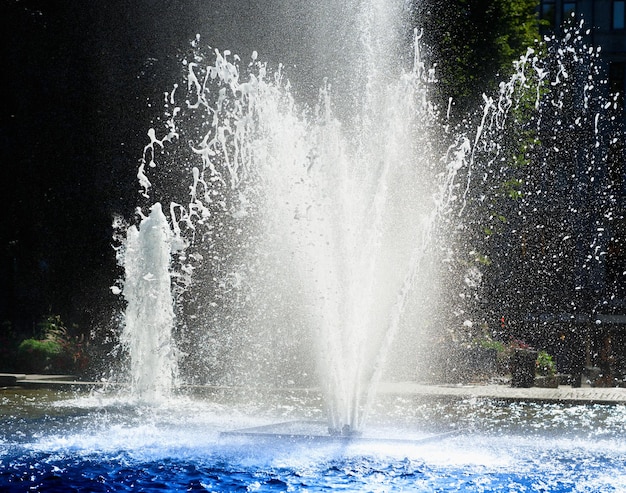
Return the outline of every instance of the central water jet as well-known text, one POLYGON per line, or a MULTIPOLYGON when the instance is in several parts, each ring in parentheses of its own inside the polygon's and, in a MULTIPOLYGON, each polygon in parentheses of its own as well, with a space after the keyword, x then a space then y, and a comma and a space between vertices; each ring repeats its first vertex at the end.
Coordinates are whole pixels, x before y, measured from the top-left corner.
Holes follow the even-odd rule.
POLYGON ((247 63, 229 52, 214 50, 212 60, 202 55, 197 38, 193 57, 185 60, 186 80, 166 96, 166 133, 162 139, 152 128, 138 175, 147 197, 156 178, 146 176, 165 147, 169 175, 187 176, 189 199, 171 189, 170 219, 172 234, 191 243, 180 263, 182 272, 194 272, 193 286, 187 288, 186 339, 194 341, 184 363, 197 381, 254 387, 263 382, 283 387, 303 382, 310 384, 309 372, 316 372, 327 404, 331 434, 351 434, 360 431, 409 306, 414 333, 422 321, 436 313, 437 277, 429 246, 434 223, 449 197, 452 168, 442 170, 429 133, 438 118, 427 96, 432 74, 420 60, 419 37, 415 34, 411 62, 405 70, 395 54, 401 43, 402 2, 364 2, 359 10, 360 50, 349 68, 358 97, 342 95, 342 87, 322 86, 315 109, 302 110, 281 68, 272 72, 255 52, 247 63))

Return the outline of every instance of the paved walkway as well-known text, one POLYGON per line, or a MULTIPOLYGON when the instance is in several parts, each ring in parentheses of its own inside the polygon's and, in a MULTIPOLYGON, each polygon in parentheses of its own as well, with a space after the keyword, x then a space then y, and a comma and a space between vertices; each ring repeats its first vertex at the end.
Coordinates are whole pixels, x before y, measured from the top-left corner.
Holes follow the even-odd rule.
POLYGON ((75 376, 69 375, 28 374, 18 373, 0 373, 0 389, 14 387, 61 387, 66 388, 69 386, 80 386, 91 387, 99 385, 97 382, 88 382, 78 381, 75 376))
POLYGON ((541 388, 537 387, 525 388, 513 388, 507 385, 427 385, 408 382, 401 383, 386 383, 381 385, 380 392, 386 393, 429 396, 438 397, 463 398, 486 398, 519 401, 589 403, 626 404, 626 388, 609 388, 587 387, 573 388, 569 386, 560 386, 556 388, 541 388))
MULTIPOLYGON (((513 388, 507 385, 484 385, 480 384, 468 385, 431 385, 408 382, 382 383, 378 391, 385 394, 410 395, 437 398, 455 398, 459 399, 478 398, 486 398, 516 401, 555 402, 613 404, 626 404, 626 388, 609 388, 587 387, 573 388, 569 386, 560 386, 556 388, 513 388)), ((45 375, 0 373, 0 389, 13 387, 44 388, 90 389, 104 384, 100 382, 77 381, 74 376, 66 375, 45 375)), ((315 391, 315 389, 301 389, 283 388, 276 391, 315 391)))

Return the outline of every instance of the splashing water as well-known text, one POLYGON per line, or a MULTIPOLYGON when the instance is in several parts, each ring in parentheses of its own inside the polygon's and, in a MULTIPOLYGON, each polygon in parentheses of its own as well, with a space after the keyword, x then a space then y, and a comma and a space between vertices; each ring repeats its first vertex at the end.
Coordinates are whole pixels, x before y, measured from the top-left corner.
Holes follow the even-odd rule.
POLYGON ((213 302, 205 305, 209 344, 220 349, 214 359, 228 362, 219 369, 231 375, 229 382, 242 383, 240 374, 250 373, 255 384, 274 371, 289 376, 288 366, 315 366, 326 398, 332 431, 360 430, 407 303, 420 276, 424 290, 436 290, 433 272, 424 268, 433 222, 448 196, 445 176, 438 173, 429 132, 437 113, 426 97, 430 74, 419 59, 419 38, 415 36, 414 64, 408 71, 400 71, 390 48, 398 41, 394 10, 374 2, 362 11, 363 87, 358 108, 351 108, 349 117, 336 116, 330 83, 322 87, 316 109, 306 112, 299 110, 281 68, 273 73, 253 53, 246 75, 241 73, 239 56, 215 50, 213 63, 207 63, 199 53, 187 61, 186 94, 180 97, 178 85, 167 97, 168 134, 160 141, 152 129, 138 177, 147 197, 152 185, 144 165, 151 164, 167 140, 190 143, 174 160, 191 173, 190 200, 186 206, 173 199, 170 209, 173 234, 193 238, 195 252, 187 257, 186 269, 194 272, 213 302), (312 356, 304 343, 313 345, 316 356, 312 356))
POLYGON ((172 335, 174 324, 174 316, 169 267, 172 244, 170 228, 159 203, 151 207, 150 215, 143 218, 139 227, 133 226, 128 228, 124 253, 125 280, 123 294, 127 304, 124 329, 121 338, 122 344, 126 345, 131 356, 130 365, 131 382, 133 394, 143 402, 157 402, 168 397, 177 371, 172 335))
MULTIPOLYGON (((169 199, 169 227, 157 206, 163 231, 188 248, 160 257, 164 284, 171 263, 174 288, 184 292, 181 314, 186 376, 194 381, 245 386, 312 384, 309 373, 316 373, 326 399, 331 433, 348 433, 362 429, 375 392, 399 336, 412 331, 414 340, 437 314, 439 284, 437 251, 431 244, 438 218, 452 209, 462 214, 469 203, 483 203, 486 177, 497 183, 523 181, 510 175, 520 168, 506 165, 518 148, 508 144, 541 120, 542 104, 553 112, 554 102, 541 103, 540 96, 561 83, 563 63, 557 60, 554 70, 530 50, 515 66, 515 73, 494 98, 485 96, 482 114, 475 128, 460 129, 442 160, 434 142, 448 131, 428 97, 433 74, 420 59, 419 35, 414 38, 413 65, 404 71, 391 47, 399 46, 399 12, 373 0, 360 12, 362 54, 352 70, 359 89, 348 98, 328 82, 321 89, 315 109, 300 108, 281 66, 273 72, 254 52, 247 63, 228 51, 215 50, 210 58, 202 55, 196 38, 194 55, 185 61, 185 82, 166 94, 165 137, 152 128, 138 175, 145 198, 157 193, 169 199), (538 116, 511 133, 505 129, 516 126, 521 109, 531 111, 533 96, 538 116), (154 186, 159 179, 156 161, 165 161, 165 187, 154 186)), ((140 292, 128 302, 150 299, 140 292)), ((127 283, 137 275, 127 268, 127 283)))

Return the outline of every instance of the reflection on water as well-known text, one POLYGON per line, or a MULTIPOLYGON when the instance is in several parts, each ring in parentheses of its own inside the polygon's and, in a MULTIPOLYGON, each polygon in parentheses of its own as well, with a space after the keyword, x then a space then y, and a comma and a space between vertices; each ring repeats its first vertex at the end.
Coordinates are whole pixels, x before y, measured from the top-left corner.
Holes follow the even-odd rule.
POLYGON ((413 491, 624 491, 626 487, 626 407, 622 406, 513 403, 485 400, 444 401, 390 396, 379 402, 373 416, 372 432, 380 434, 382 429, 397 436, 455 429, 460 433, 435 442, 420 444, 413 443, 353 441, 322 442, 290 441, 261 442, 220 436, 220 432, 298 419, 324 419, 320 398, 312 394, 282 395, 269 405, 235 405, 233 396, 221 395, 212 399, 181 396, 162 406, 137 406, 117 396, 94 393, 88 396, 26 390, 0 393, 0 491, 67 491, 84 487, 92 491, 116 491, 134 488, 146 491, 318 491, 334 489, 349 491, 390 491, 404 488, 413 491))

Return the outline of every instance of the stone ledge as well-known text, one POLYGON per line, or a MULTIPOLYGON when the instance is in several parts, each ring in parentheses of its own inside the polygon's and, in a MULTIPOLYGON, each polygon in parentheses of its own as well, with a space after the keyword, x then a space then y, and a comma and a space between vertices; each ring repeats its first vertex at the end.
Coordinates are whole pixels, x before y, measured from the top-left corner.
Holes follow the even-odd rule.
MULTIPOLYGON (((560 386, 556 388, 514 388, 507 385, 488 384, 460 385, 446 385, 424 384, 413 382, 382 382, 378 389, 380 394, 394 395, 419 396, 426 398, 468 399, 475 398, 493 399, 509 401, 524 401, 546 403, 553 402, 579 404, 626 404, 626 388, 608 387, 587 387, 573 388, 569 386, 560 386)), ((122 384, 111 382, 93 382, 76 380, 74 375, 37 375, 0 373, 0 387, 52 388, 74 390, 87 389, 103 386, 117 386, 122 384)), ((205 385, 183 385, 180 389, 194 392, 209 391, 213 393, 217 391, 233 391, 242 390, 237 388, 205 385)), ((312 388, 275 388, 274 392, 304 392, 319 393, 320 389, 312 388)))
POLYGON ((76 383, 76 377, 72 375, 48 374, 35 374, 13 373, 0 373, 0 388, 15 387, 40 386, 49 386, 65 384, 72 384, 76 383))
POLYGON ((0 373, 0 387, 6 387, 15 386, 18 379, 18 378, 22 378, 26 376, 22 374, 20 374, 0 373))
POLYGON ((400 382, 396 383, 383 383, 380 387, 380 392, 390 394, 401 394, 420 395, 436 397, 465 398, 485 398, 518 401, 555 402, 610 404, 626 404, 626 389, 614 387, 606 388, 589 387, 575 388, 567 386, 562 386, 555 388, 541 388, 537 387, 525 388, 513 388, 506 385, 461 385, 455 386, 427 385, 408 382, 400 382))

